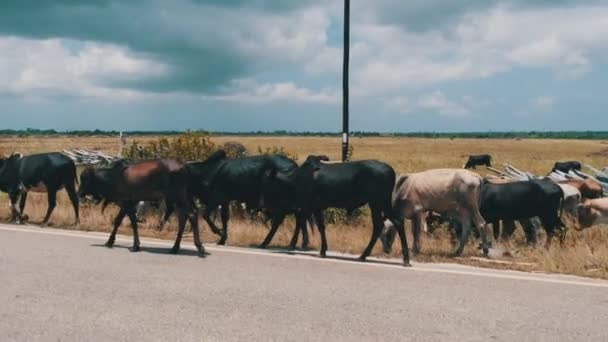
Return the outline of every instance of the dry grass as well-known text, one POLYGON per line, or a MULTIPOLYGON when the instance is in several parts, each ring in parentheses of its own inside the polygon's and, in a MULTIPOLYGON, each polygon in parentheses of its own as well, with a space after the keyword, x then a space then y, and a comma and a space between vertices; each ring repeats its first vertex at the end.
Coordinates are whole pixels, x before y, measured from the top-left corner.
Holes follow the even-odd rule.
MULTIPOLYGON (((432 168, 461 167, 468 154, 487 153, 493 154, 497 167, 506 162, 537 174, 546 174, 556 160, 578 160, 598 166, 608 166, 608 158, 604 152, 607 148, 606 142, 597 141, 549 140, 422 139, 403 138, 353 138, 354 159, 378 159, 389 163, 399 172, 413 172, 432 168)), ((456 262, 489 267, 574 274, 608 279, 608 231, 603 227, 596 227, 584 232, 569 232, 563 246, 556 242, 550 252, 541 248, 533 249, 526 247, 520 230, 512 243, 503 247, 513 252, 514 257, 506 263, 487 263, 471 257, 479 255, 472 241, 465 250, 464 258, 453 259, 446 256, 452 247, 448 233, 440 233, 434 237, 422 237, 422 254, 415 260, 433 262, 456 262)), ((30 138, 2 137, 0 141, 0 153, 21 152, 26 154, 45 151, 56 151, 66 148, 91 148, 114 154, 119 150, 118 139, 103 137, 76 138, 40 137, 30 138)), ((218 137, 214 140, 219 144, 233 140, 241 142, 251 151, 257 151, 258 146, 264 149, 274 146, 284 146, 287 151, 297 154, 301 162, 309 154, 325 154, 334 159, 338 159, 340 152, 340 138, 298 137, 218 137)), ((338 225, 328 225, 327 233, 330 250, 359 254, 368 243, 371 230, 367 220, 350 226, 338 225)), ((259 244, 267 232, 267 227, 242 220, 231 221, 228 243, 232 245, 251 246, 259 244)), ((80 229, 108 231, 116 208, 110 209, 102 216, 99 207, 83 207, 80 229)), ((73 220, 73 214, 66 196, 61 192, 58 207, 51 220, 57 226, 70 226, 73 220)), ((26 211, 33 222, 40 222, 46 209, 46 195, 30 194, 26 211)), ((175 220, 162 232, 155 230, 156 217, 151 217, 141 226, 142 236, 173 239, 175 235, 175 220)), ((287 246, 295 224, 289 219, 273 241, 274 246, 287 246)), ((205 224, 201 222, 204 241, 213 242, 218 238, 210 233, 205 224)), ((2 196, 0 200, 4 202, 0 207, 0 217, 9 216, 6 196, 2 196)), ((319 236, 314 234, 311 240, 313 248, 318 248, 319 236)), ((126 222, 120 231, 127 234, 131 231, 126 222)), ((399 256, 399 242, 394 247, 393 256, 399 256)), ((382 255, 378 245, 373 254, 382 255)), ((145 137, 137 140, 144 142, 153 138, 145 137)))

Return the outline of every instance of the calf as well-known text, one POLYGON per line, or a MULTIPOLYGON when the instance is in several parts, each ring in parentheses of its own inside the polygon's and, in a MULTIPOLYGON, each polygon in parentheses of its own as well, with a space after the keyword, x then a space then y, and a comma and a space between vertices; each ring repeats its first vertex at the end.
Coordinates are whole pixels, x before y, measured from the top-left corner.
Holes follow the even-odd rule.
POLYGON ((496 184, 484 183, 481 189, 481 214, 485 220, 491 223, 496 228, 499 220, 508 220, 508 221, 529 219, 535 217, 539 217, 547 233, 547 237, 546 248, 550 246, 552 238, 556 229, 561 227, 561 222, 560 218, 561 214, 562 202, 564 195, 563 189, 551 181, 543 180, 531 180, 500 184, 496 184))
POLYGON ((488 154, 484 154, 480 155, 469 155, 468 159, 463 168, 466 169, 476 168, 476 166, 480 166, 484 165, 488 167, 489 167, 493 166, 491 165, 492 157, 488 154))
POLYGON ((127 215, 130 219, 133 231, 133 244, 132 251, 139 251, 140 247, 137 224, 136 207, 140 201, 163 201, 177 210, 179 223, 177 237, 173 247, 170 252, 174 254, 178 253, 187 219, 190 221, 194 237, 194 243, 198 250, 199 256, 204 257, 205 251, 200 238, 198 220, 189 189, 189 175, 185 165, 180 162, 169 159, 164 159, 128 164, 121 162, 116 162, 111 168, 95 169, 90 167, 81 172, 81 183, 78 194, 83 197, 90 196, 99 202, 110 202, 118 204, 120 210, 114 221, 113 229, 105 246, 113 247, 118 228, 127 215))
POLYGON ((59 190, 65 188, 73 207, 75 215, 75 226, 79 221, 79 202, 76 190, 77 177, 75 164, 71 159, 60 153, 44 153, 27 156, 19 154, 14 154, 5 159, 0 159, 0 190, 8 193, 11 204, 11 220, 21 222, 25 218, 24 213, 28 192, 46 192, 48 197, 48 209, 42 222, 43 226, 47 224, 56 206, 56 197, 59 190), (19 201, 19 209, 17 209, 17 201, 19 201))
POLYGON ((552 172, 559 171, 564 173, 568 173, 573 170, 579 171, 583 168, 582 167, 581 163, 577 161, 571 161, 561 162, 557 161, 554 165, 550 173, 552 172))
MULTIPOLYGON (((269 213, 273 227, 280 225, 283 221, 287 214, 295 212, 296 208, 290 205, 288 201, 274 201, 269 197, 267 203, 262 203, 262 182, 265 174, 271 172, 288 171, 297 168, 297 163, 283 156, 277 155, 261 155, 231 159, 226 157, 225 151, 219 150, 202 162, 187 164, 191 177, 191 188, 195 197, 205 204, 203 216, 212 231, 221 237, 218 244, 225 244, 228 237, 229 203, 235 201, 245 204, 248 210, 263 210, 269 213), (220 205, 221 211, 222 231, 217 227, 211 218, 211 214, 220 205)), ((304 249, 308 244, 308 235, 305 228, 302 232, 304 249)), ((298 216, 297 220, 303 219, 298 216)))
MULTIPOLYGON (((420 253, 420 244, 419 240, 421 223, 426 212, 430 210, 441 213, 455 220, 462 228, 460 236, 453 255, 461 255, 471 230, 471 222, 480 233, 483 251, 487 256, 488 246, 484 220, 479 210, 479 206, 482 178, 473 172, 460 169, 436 169, 417 173, 401 175, 397 181, 392 196, 392 202, 395 219, 401 221, 408 219, 412 220, 412 229, 414 237, 413 253, 420 253)), ((390 250, 395 236, 394 230, 389 225, 381 237, 385 250, 390 250)))
MULTIPOLYGON (((320 255, 324 257, 328 248, 325 233, 323 210, 330 207, 341 208, 351 211, 364 205, 368 205, 371 210, 372 222, 372 233, 368 246, 359 258, 362 262, 369 256, 382 231, 384 219, 394 220, 391 202, 391 195, 395 182, 395 172, 389 165, 375 160, 368 160, 343 163, 322 163, 329 160, 324 156, 309 156, 301 166, 291 171, 271 173, 267 175, 264 190, 264 196, 276 197, 292 202, 306 214, 312 213, 314 217, 321 236, 321 248, 320 255)), ((403 247, 402 251, 403 255, 404 265, 409 266, 409 257, 403 223, 395 222, 403 247)), ((279 226, 274 226, 262 244, 263 248, 271 241, 279 226)), ((297 224, 294 236, 302 229, 302 224, 297 224)))

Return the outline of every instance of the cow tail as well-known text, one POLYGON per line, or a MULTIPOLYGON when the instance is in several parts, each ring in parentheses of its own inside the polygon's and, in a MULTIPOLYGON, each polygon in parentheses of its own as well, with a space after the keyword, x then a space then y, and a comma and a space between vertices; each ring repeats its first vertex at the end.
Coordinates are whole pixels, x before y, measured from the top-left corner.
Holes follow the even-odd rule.
POLYGON ((564 193, 562 188, 560 187, 559 186, 561 197, 561 199, 559 209, 559 213, 558 213, 560 228, 566 227, 565 226, 562 220, 563 207, 565 200, 565 193, 564 193))

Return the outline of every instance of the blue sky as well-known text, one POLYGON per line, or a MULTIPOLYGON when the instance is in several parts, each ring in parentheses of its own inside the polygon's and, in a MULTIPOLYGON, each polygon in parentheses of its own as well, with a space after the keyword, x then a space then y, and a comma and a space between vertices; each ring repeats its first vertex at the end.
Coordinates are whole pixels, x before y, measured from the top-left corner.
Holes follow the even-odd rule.
MULTIPOLYGON (((219 0, 136 0, 128 2, 111 0, 8 1, 0 2, 0 117, 5 128, 104 129, 134 130, 197 129, 235 131, 280 130, 305 131, 339 131, 341 127, 341 79, 342 1, 219 0)), ((373 131, 608 130, 608 93, 608 4, 599 1, 449 0, 393 0, 359 1, 352 1, 351 37, 351 129, 373 131)))

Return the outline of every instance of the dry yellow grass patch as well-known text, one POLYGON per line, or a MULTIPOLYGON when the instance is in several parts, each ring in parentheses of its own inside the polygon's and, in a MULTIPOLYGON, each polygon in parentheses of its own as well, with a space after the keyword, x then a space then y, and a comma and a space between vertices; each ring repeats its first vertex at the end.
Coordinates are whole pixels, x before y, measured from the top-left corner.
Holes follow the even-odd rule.
MULTIPOLYGON (((599 167, 608 166, 607 143, 602 141, 562 140, 422 139, 408 138, 353 138, 354 159, 377 159, 387 162, 399 172, 414 172, 433 168, 462 167, 468 154, 489 153, 493 155, 495 165, 499 167, 506 162, 537 174, 547 174, 556 160, 579 160, 599 167)), ((414 258, 419 261, 429 261, 456 262, 491 267, 536 271, 556 272, 604 278, 608 279, 608 230, 603 227, 596 227, 583 232, 570 231, 563 245, 556 241, 550 252, 540 248, 533 249, 526 246, 520 230, 508 246, 499 246, 513 252, 514 257, 506 259, 508 263, 494 264, 467 257, 480 255, 473 240, 465 249, 464 258, 455 259, 447 257, 452 248, 449 234, 441 232, 434 237, 422 236, 422 254, 414 258)), ((118 138, 98 137, 83 138, 35 137, 29 138, 1 137, 0 142, 0 153, 21 152, 26 154, 45 151, 57 151, 67 148, 83 148, 98 149, 110 154, 117 154, 119 147, 118 138)), ((256 152, 258 147, 284 146, 286 150, 297 154, 302 162, 308 154, 324 154, 337 161, 340 154, 340 138, 320 137, 214 137, 218 145, 228 141, 240 141, 251 151, 256 152)), ((328 224, 327 235, 330 250, 358 254, 362 252, 369 240, 371 232, 371 223, 367 219, 349 226, 328 224)), ((230 224, 228 245, 254 246, 260 243, 268 231, 267 227, 244 220, 232 220, 230 224)), ((104 215, 100 213, 100 207, 85 207, 81 208, 81 224, 77 229, 109 231, 116 208, 109 208, 104 215)), ((66 195, 61 191, 58 206, 51 220, 56 226, 69 228, 73 221, 73 213, 66 195)), ((149 217, 141 227, 142 236, 174 239, 176 224, 174 218, 162 233, 155 228, 157 217, 149 217)), ((46 195, 30 194, 26 211, 32 223, 40 222, 46 210, 46 195)), ((287 246, 290 240, 294 224, 290 218, 279 231, 273 242, 274 246, 287 246)), ((218 238, 211 233, 205 223, 200 221, 204 242, 215 242, 218 238)), ((8 217, 9 213, 6 196, 1 197, 0 217, 8 217)), ((311 248, 319 249, 319 236, 316 231, 311 237, 311 248)), ((400 245, 396 241, 392 256, 400 256, 400 245)), ((120 232, 131 234, 127 219, 120 232)), ((379 242, 374 251, 374 255, 382 255, 379 242)), ((135 138, 144 143, 153 137, 135 138)), ((408 240, 411 246, 412 238, 408 232, 408 240)))

